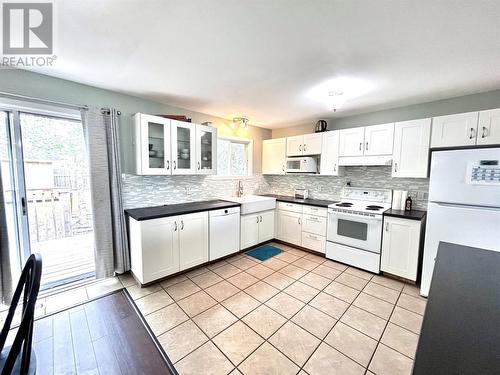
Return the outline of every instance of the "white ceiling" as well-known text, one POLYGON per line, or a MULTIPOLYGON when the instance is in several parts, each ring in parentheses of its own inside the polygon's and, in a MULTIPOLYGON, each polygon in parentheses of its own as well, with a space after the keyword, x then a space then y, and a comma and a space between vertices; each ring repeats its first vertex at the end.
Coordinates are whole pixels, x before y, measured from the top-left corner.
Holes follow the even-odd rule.
POLYGON ((371 91, 346 103, 334 116, 341 116, 423 102, 500 88, 500 0, 490 0, 210 0, 59 0, 56 4, 56 52, 58 60, 54 67, 36 70, 42 73, 134 95, 226 118, 241 115, 248 115, 252 124, 269 128, 288 126, 323 117, 334 117, 324 104, 310 99, 307 95, 311 88, 329 79, 344 77, 365 80, 372 85, 371 91))

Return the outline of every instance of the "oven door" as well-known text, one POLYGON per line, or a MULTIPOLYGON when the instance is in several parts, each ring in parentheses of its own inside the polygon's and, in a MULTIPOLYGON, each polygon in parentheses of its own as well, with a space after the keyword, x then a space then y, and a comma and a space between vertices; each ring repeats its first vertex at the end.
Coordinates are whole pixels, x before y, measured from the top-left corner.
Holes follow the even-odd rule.
POLYGON ((329 211, 328 218, 327 240, 336 243, 361 249, 370 251, 376 253, 380 253, 382 232, 382 215, 367 216, 356 214, 345 213, 334 211, 329 211))

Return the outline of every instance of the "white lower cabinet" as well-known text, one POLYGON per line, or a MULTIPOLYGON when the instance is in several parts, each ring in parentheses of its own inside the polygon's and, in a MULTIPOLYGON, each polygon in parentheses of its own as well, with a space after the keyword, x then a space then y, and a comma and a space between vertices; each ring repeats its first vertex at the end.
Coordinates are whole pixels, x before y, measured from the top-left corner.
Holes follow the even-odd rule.
POLYGON ((326 238, 327 237, 318 235, 305 232, 302 232, 302 242, 301 246, 305 248, 313 250, 324 254, 326 250, 326 238))
POLYGON ((245 215, 241 215, 241 234, 240 232, 241 242, 240 249, 244 249, 272 239, 275 237, 275 224, 274 216, 275 214, 274 209, 245 215))
POLYGON ((326 242, 327 208, 284 202, 279 202, 277 214, 277 239, 325 254, 326 242))
POLYGON ((300 246, 302 237, 302 213, 298 213, 296 212, 279 210, 278 219, 278 239, 293 244, 300 246))
POLYGON ((384 224, 381 259, 381 270, 388 273, 413 281, 417 280, 418 265, 421 239, 422 222, 418 220, 414 220, 392 217, 384 217, 384 224))
POLYGON ((208 212, 200 212, 202 213, 197 213, 178 216, 179 234, 179 265, 181 271, 198 265, 203 263, 208 262, 208 212))
POLYGON ((129 231, 131 262, 131 270, 141 284, 146 284, 194 266, 204 263, 208 261, 208 211, 192 214, 139 221, 129 218, 129 231))

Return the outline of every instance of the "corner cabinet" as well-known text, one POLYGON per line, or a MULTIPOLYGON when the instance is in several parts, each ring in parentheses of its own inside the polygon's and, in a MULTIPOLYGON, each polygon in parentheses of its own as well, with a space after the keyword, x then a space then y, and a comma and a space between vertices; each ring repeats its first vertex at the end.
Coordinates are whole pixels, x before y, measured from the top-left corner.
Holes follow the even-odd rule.
POLYGON ((413 281, 417 281, 421 248, 421 241, 423 234, 425 220, 416 220, 384 216, 383 235, 381 257, 381 270, 388 273, 413 281))
POLYGON ((426 178, 428 174, 429 156, 431 125, 431 119, 422 119, 395 123, 394 142, 394 147, 392 171, 392 177, 426 178))
POLYGON ((171 174, 171 152, 170 129, 170 120, 165 118, 141 113, 137 113, 134 117, 135 127, 136 170, 137 174, 142 175, 166 175, 171 174))
POLYGON ((217 128, 181 121, 167 119, 160 116, 156 116, 140 113, 136 113, 134 117, 136 133, 135 137, 136 151, 136 172, 140 175, 171 175, 216 174, 217 158, 217 128))
POLYGON ((285 174, 286 153, 287 143, 286 138, 278 138, 274 139, 263 140, 262 147, 262 174, 269 174, 278 175, 285 174))

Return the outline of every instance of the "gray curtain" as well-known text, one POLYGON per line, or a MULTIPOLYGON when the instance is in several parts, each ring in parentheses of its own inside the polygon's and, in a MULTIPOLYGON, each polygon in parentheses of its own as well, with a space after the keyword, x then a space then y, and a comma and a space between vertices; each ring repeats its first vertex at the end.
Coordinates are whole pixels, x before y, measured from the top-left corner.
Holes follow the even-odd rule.
POLYGON ((14 286, 13 283, 10 261, 9 244, 8 231, 6 219, 6 208, 4 199, 2 179, 1 166, 0 167, 0 303, 7 305, 9 305, 11 300, 14 286))
POLYGON ((130 270, 130 260, 121 192, 121 168, 119 146, 118 126, 119 116, 117 111, 113 109, 106 111, 96 108, 82 110, 82 120, 89 158, 90 170, 90 180, 92 198, 95 242, 95 261, 97 278, 109 277, 115 273, 122 273, 130 270))

